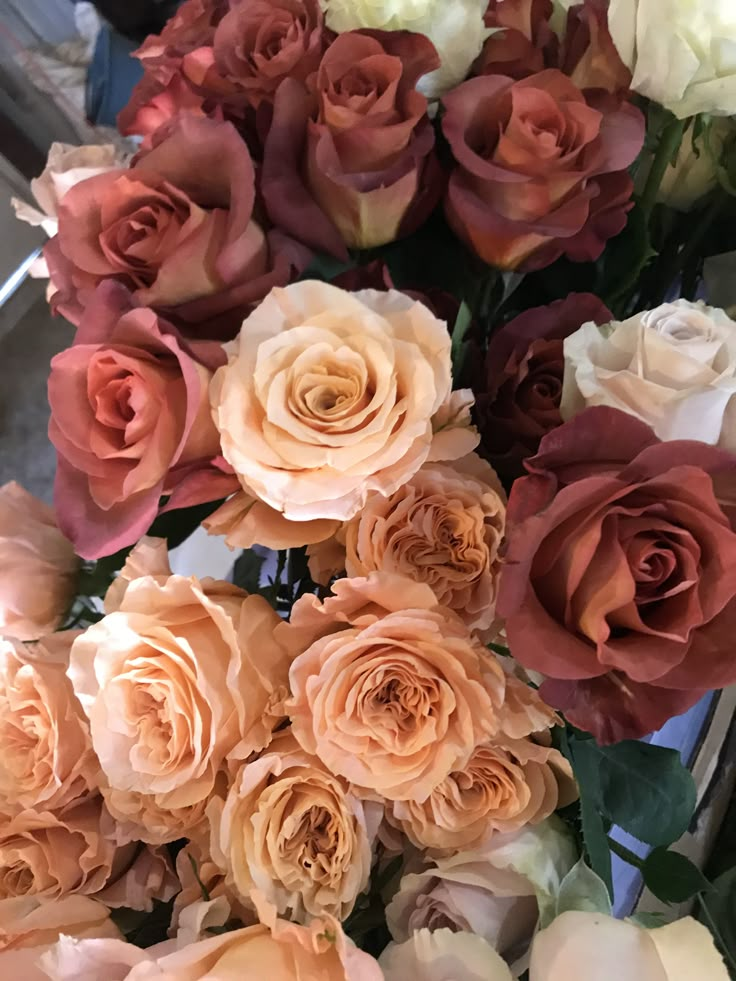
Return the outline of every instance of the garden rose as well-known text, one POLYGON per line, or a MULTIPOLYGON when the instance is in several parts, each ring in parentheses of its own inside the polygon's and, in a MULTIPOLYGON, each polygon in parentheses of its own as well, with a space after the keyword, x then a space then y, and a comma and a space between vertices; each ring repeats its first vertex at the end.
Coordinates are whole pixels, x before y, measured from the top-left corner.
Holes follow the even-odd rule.
POLYGON ((0 487, 0 633, 22 640, 33 640, 51 632, 59 626, 74 597, 79 563, 72 546, 57 527, 54 511, 13 481, 0 487))
MULTIPOLYGON (((73 644, 69 675, 90 722, 93 743, 110 789, 134 794, 130 807, 134 812, 141 802, 138 795, 154 795, 156 808, 177 811, 197 804, 213 793, 218 773, 228 756, 242 759, 268 742, 272 728, 283 716, 282 703, 286 693, 287 661, 272 637, 280 618, 261 596, 250 596, 228 583, 177 576, 149 576, 130 582, 116 610, 89 629, 73 644), (177 723, 181 717, 189 721, 185 728, 177 723)), ((113 805, 119 813, 123 805, 119 800, 113 805)))
POLYGON ((499 955, 482 937, 467 932, 457 932, 444 928, 431 932, 425 928, 415 932, 402 944, 390 943, 378 959, 386 981, 402 981, 409 977, 420 978, 424 981, 446 981, 449 977, 456 981, 514 981, 509 968, 499 955))
POLYGON ((292 262, 275 237, 269 237, 252 216, 255 198, 254 169, 246 146, 232 124, 184 114, 162 133, 154 148, 137 156, 131 168, 110 171, 74 185, 59 205, 59 234, 47 244, 45 251, 55 288, 54 306, 76 325, 98 282, 113 278, 131 290, 137 302, 176 319, 177 325, 192 333, 233 336, 245 312, 276 284, 288 282, 292 262))
POLYGON ((522 473, 524 459, 535 454, 542 437, 561 424, 560 405, 564 372, 563 340, 587 321, 604 325, 612 319, 610 311, 592 294, 572 294, 564 299, 526 311, 492 333, 486 357, 483 381, 476 387, 476 414, 479 421, 484 452, 502 478, 509 483, 522 473))
POLYGON ((372 836, 363 804, 350 791, 344 781, 330 773, 317 758, 307 755, 288 731, 277 735, 261 757, 245 764, 235 776, 224 803, 215 798, 207 809, 212 827, 212 856, 227 872, 226 882, 246 901, 255 887, 283 914, 287 911, 298 921, 327 914, 343 921, 350 913, 358 895, 368 886, 372 862, 372 836))
POLYGON ((365 576, 374 571, 396 573, 431 586, 440 605, 450 608, 473 630, 488 630, 495 618, 495 601, 505 518, 505 495, 492 468, 473 453, 450 465, 426 464, 389 498, 377 493, 369 496, 363 509, 341 528, 334 540, 309 548, 311 571, 318 581, 327 582, 332 575, 344 569, 351 578, 365 576), (336 567, 320 560, 326 549, 335 555, 336 567))
POLYGON ((391 32, 409 31, 429 37, 439 54, 440 64, 427 72, 419 82, 419 90, 429 98, 436 98, 455 86, 465 78, 488 33, 483 20, 487 0, 457 0, 450 6, 440 0, 358 0, 319 0, 326 13, 327 26, 334 31, 341 32, 367 28, 391 32))
POLYGON ((287 706, 295 736, 306 751, 320 758, 331 770, 358 787, 391 800, 425 801, 450 773, 467 765, 475 746, 499 731, 505 686, 503 670, 453 614, 438 607, 430 588, 387 573, 374 573, 366 579, 344 579, 333 585, 333 595, 321 604, 309 595, 296 602, 282 642, 298 654, 290 670, 291 699, 287 706))
POLYGON ((690 978, 706 978, 710 981, 727 981, 729 975, 708 929, 690 916, 653 930, 646 930, 629 921, 624 922, 594 913, 571 911, 562 914, 536 936, 532 946, 530 972, 530 981, 568 981, 583 974, 593 981, 618 981, 623 977, 645 981, 683 981, 690 978))
POLYGON ((576 262, 598 259, 607 240, 624 229, 633 186, 626 170, 640 152, 644 137, 644 118, 638 109, 602 92, 583 93, 559 71, 547 70, 517 82, 502 76, 485 76, 469 80, 445 97, 442 125, 456 163, 449 186, 445 209, 453 229, 486 262, 504 269, 518 269, 525 272, 547 266, 563 254, 576 262))
POLYGON ((52 634, 37 644, 15 645, 0 639, 0 807, 16 809, 56 809, 64 807, 98 787, 99 765, 93 751, 87 722, 66 675, 70 648, 77 632, 52 634))
POLYGON ((373 489, 388 496, 413 475, 431 453, 432 418, 450 395, 450 339, 445 325, 420 304, 395 291, 348 293, 321 282, 305 281, 271 293, 244 324, 227 366, 217 371, 211 387, 213 415, 221 436, 223 454, 239 477, 244 489, 294 521, 347 520, 359 511, 373 489))
MULTIPOLYGON (((72 346, 52 359, 48 388, 51 416, 49 435, 58 452, 55 497, 60 525, 80 554, 89 559, 111 554, 141 538, 158 514, 160 498, 171 493, 194 470, 207 468, 219 452, 219 437, 210 417, 208 389, 213 370, 226 359, 220 345, 209 343, 185 344, 173 327, 148 308, 135 307, 127 290, 113 281, 99 285, 84 314, 72 346), (197 362, 197 356, 209 363, 210 369, 197 362)), ((220 497, 220 486, 214 483, 212 497, 220 497)))
POLYGON ((608 19, 611 35, 622 60, 633 72, 632 88, 668 109, 681 119, 701 113, 732 115, 736 110, 736 56, 733 49, 736 36, 736 12, 730 0, 667 0, 665 4, 647 0, 610 0, 608 19))
POLYGON ((694 439, 736 452, 736 323, 722 310, 682 299, 632 317, 622 323, 614 321, 600 330, 592 323, 587 323, 565 340, 565 381, 562 396, 561 413, 567 420, 588 406, 605 405, 628 412, 649 425, 661 440, 694 439))
POLYGON ((266 143, 262 176, 262 191, 271 221, 294 238, 318 250, 346 257, 346 247, 370 248, 382 245, 414 229, 430 212, 440 196, 439 170, 433 154, 434 131, 427 114, 427 101, 415 88, 419 75, 437 64, 436 52, 425 36, 403 32, 360 33, 342 34, 329 46, 308 86, 289 78, 279 87, 266 143))
POLYGON ((736 471, 736 457, 703 443, 679 440, 660 444, 649 427, 628 414, 602 406, 587 410, 541 441, 539 454, 526 464, 530 475, 516 482, 509 500, 506 561, 501 576, 498 610, 505 619, 509 647, 522 664, 547 676, 540 693, 547 702, 563 710, 570 722, 593 733, 601 743, 640 737, 692 706, 707 689, 724 687, 736 681, 736 664, 727 652, 736 621, 736 539, 730 484, 736 471))
POLYGON ((176 859, 176 871, 181 889, 177 894, 174 901, 169 936, 176 936, 182 917, 186 920, 191 911, 202 905, 203 887, 212 901, 221 898, 225 900, 230 909, 230 915, 240 920, 247 927, 257 922, 257 917, 251 903, 246 907, 231 887, 226 882, 226 874, 211 858, 209 852, 209 827, 206 835, 199 840, 189 841, 178 853, 176 859))

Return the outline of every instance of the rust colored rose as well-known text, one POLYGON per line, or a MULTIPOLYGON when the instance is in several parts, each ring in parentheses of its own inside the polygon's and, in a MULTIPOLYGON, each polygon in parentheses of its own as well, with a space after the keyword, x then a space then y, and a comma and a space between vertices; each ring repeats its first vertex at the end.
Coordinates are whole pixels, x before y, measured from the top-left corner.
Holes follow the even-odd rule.
POLYGON ((306 86, 293 77, 283 82, 275 99, 273 121, 266 141, 262 186, 267 209, 274 224, 307 245, 343 257, 346 247, 367 248, 385 244, 414 229, 433 208, 438 196, 437 165, 433 154, 434 132, 427 114, 427 99, 416 90, 417 79, 440 64, 437 53, 426 36, 406 32, 355 31, 340 35, 327 50, 317 71, 306 86))
POLYGON ((56 292, 54 307, 76 324, 99 282, 111 278, 128 287, 137 302, 173 319, 184 333, 230 338, 236 333, 245 312, 275 285, 288 283, 296 254, 287 256, 282 238, 267 234, 253 216, 255 197, 255 173, 248 149, 235 128, 229 123, 184 114, 159 133, 154 149, 139 155, 130 169, 116 169, 74 185, 59 206, 59 233, 46 245, 46 256, 56 292))
POLYGON ((134 54, 141 62, 146 72, 165 84, 171 79, 172 75, 179 67, 184 56, 199 48, 214 43, 215 29, 229 9, 232 0, 186 0, 169 20, 159 35, 150 35, 134 54))
POLYGON ((564 711, 569 721, 591 732, 601 743, 641 737, 692 706, 706 691, 736 682, 736 664, 730 650, 736 621, 736 544, 733 482, 736 477, 736 457, 706 444, 682 440, 659 442, 649 427, 619 410, 599 407, 587 410, 542 440, 538 455, 526 463, 529 475, 514 484, 508 511, 506 563, 502 571, 498 607, 505 619, 509 646, 520 663, 547 676, 540 693, 552 705, 564 711))
POLYGON ((485 41, 483 49, 475 65, 475 73, 481 75, 492 75, 501 74, 518 80, 548 68, 555 67, 559 48, 559 41, 549 22, 553 11, 553 0, 490 0, 485 19, 487 25, 497 30, 485 41))
POLYGON ((442 125, 456 164, 450 179, 445 204, 448 219, 454 230, 487 264, 526 272, 545 267, 564 254, 574 261, 590 261, 599 258, 608 239, 623 231, 634 187, 626 169, 636 158, 644 142, 644 118, 639 110, 600 91, 583 93, 558 70, 548 70, 518 81, 499 75, 471 79, 446 96, 442 125))
POLYGON ((510 483, 523 472, 523 461, 537 452, 541 438, 561 424, 560 405, 564 374, 563 341, 587 321, 602 324, 610 322, 611 314, 601 301, 591 294, 570 294, 566 299, 526 311, 493 333, 488 348, 483 379, 476 392, 476 414, 486 455, 501 477, 510 483))
POLYGON ((627 95, 632 79, 631 71, 624 64, 613 42, 608 26, 608 0, 585 0, 569 9, 559 66, 580 89, 600 89, 620 95, 627 95))

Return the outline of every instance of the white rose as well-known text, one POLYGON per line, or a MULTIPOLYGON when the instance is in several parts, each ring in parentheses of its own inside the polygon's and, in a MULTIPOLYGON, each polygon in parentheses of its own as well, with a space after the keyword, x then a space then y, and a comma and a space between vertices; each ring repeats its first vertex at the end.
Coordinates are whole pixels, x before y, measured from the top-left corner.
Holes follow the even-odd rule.
POLYGON ((705 195, 718 186, 717 165, 715 155, 719 157, 723 151, 726 138, 732 128, 731 120, 719 118, 713 121, 712 130, 709 138, 710 151, 706 149, 702 136, 693 142, 688 132, 681 145, 674 163, 669 165, 660 184, 657 201, 682 212, 690 211, 705 195))
POLYGON ((633 72, 632 88, 668 109, 681 119, 700 113, 730 115, 736 112, 736 5, 733 0, 611 0, 608 15, 611 35, 623 61, 633 72))
POLYGON ((625 411, 650 425, 661 440, 693 439, 734 451, 736 444, 736 324, 723 310, 682 299, 600 329, 592 323, 585 324, 564 342, 565 372, 561 405, 562 418, 567 420, 589 406, 605 405, 625 411))
POLYGON ((428 98, 437 98, 466 78, 473 62, 479 56, 485 39, 493 32, 484 25, 484 14, 487 7, 487 0, 379 0, 319 0, 325 13, 327 26, 338 33, 357 29, 406 30, 426 35, 434 43, 441 60, 441 68, 421 78, 418 88, 428 98))
POLYGON ((385 981, 406 981, 409 977, 423 981, 505 981, 514 981, 509 968, 496 951, 481 937, 471 933, 457 932, 444 928, 433 932, 424 929, 414 932, 410 938, 402 944, 390 943, 379 958, 379 965, 383 971, 385 981))

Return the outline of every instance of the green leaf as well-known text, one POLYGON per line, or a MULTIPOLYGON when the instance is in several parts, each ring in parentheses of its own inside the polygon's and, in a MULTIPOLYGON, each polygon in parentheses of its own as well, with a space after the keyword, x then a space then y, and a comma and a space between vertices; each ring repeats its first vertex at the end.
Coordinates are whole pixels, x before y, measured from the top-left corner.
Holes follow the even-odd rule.
POLYGON ((250 593, 258 593, 260 586, 260 575, 265 558, 252 550, 248 549, 243 551, 234 564, 233 573, 233 584, 250 593))
POLYGON ((636 741, 626 741, 610 746, 600 746, 591 740, 574 743, 575 766, 583 766, 588 778, 588 789, 600 814, 638 839, 655 847, 670 845, 683 835, 690 824, 696 805, 696 788, 692 776, 682 763, 676 751, 636 741))
POLYGON ((200 524, 216 510, 224 502, 220 500, 191 507, 179 509, 163 513, 155 520, 148 533, 149 536, 162 538, 166 539, 170 550, 180 545, 198 528, 200 524))
POLYGON ((661 901, 671 903, 681 903, 697 894, 710 889, 710 884, 699 868, 686 857, 676 852, 661 848, 655 848, 644 862, 642 869, 646 886, 661 901))
POLYGON ((611 897, 613 896, 612 867, 611 854, 607 834, 607 828, 598 807, 601 794, 596 759, 587 749, 589 745, 596 745, 590 740, 578 739, 571 736, 563 743, 563 751, 572 764, 580 792, 580 809, 583 840, 591 868, 604 882, 611 897))
POLYGON ((605 883, 581 858, 565 877, 561 884, 556 903, 556 916, 568 911, 582 911, 600 913, 607 916, 612 916, 612 906, 608 888, 605 883))
POLYGON ((609 242, 597 265, 597 281, 595 291, 608 306, 615 308, 618 301, 623 300, 638 283, 641 272, 651 259, 657 255, 651 244, 648 224, 644 211, 639 205, 635 205, 628 217, 627 224, 623 232, 609 242))
POLYGON ((732 972, 732 976, 736 977, 736 866, 719 876, 712 884, 712 891, 700 898, 700 905, 697 918, 712 931, 722 952, 727 959, 732 972))
POLYGON ((454 377, 458 377, 462 374, 463 364, 466 354, 467 335, 473 319, 472 311, 467 303, 463 301, 460 306, 452 332, 451 354, 454 377))
POLYGON ((345 272, 353 268, 357 264, 352 260, 346 262, 324 253, 316 254, 307 268, 302 274, 301 279, 305 280, 312 279, 316 279, 328 282, 345 272))

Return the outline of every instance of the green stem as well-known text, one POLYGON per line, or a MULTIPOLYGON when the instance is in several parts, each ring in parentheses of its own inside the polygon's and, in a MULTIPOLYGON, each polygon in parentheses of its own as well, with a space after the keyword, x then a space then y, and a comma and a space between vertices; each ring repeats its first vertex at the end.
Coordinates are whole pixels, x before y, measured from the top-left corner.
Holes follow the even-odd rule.
POLYGON ((628 864, 642 871, 644 860, 638 856, 632 851, 614 839, 609 836, 608 841, 611 851, 628 864))
POLYGON ((720 931, 707 905, 705 897, 702 893, 699 897, 700 909, 715 940, 720 948, 722 954, 728 966, 732 978, 736 978, 736 960, 726 944, 720 931))
POLYGON ((667 169, 681 144, 686 122, 678 119, 674 118, 662 130, 657 147, 641 199, 641 206, 648 221, 654 207, 661 184, 667 169))

